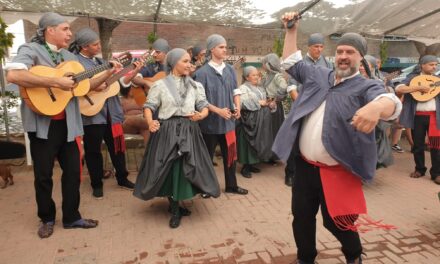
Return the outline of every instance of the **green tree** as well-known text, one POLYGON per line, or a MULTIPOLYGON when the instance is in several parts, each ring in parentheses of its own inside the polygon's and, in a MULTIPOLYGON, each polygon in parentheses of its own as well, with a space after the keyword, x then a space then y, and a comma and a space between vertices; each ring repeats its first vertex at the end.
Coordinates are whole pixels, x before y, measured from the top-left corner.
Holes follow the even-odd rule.
POLYGON ((382 65, 385 64, 386 61, 388 57, 388 42, 383 41, 380 45, 380 58, 382 62, 382 65))
POLYGON ((14 35, 6 32, 7 25, 0 16, 0 82, 2 94, 1 95, 1 100, 2 104, 0 104, 0 110, 3 110, 3 114, 0 119, 5 125, 6 132, 8 141, 9 139, 8 119, 7 110, 8 108, 16 106, 15 100, 9 100, 10 97, 14 95, 5 91, 5 83, 3 71, 3 65, 5 58, 8 54, 8 48, 12 47, 14 35))

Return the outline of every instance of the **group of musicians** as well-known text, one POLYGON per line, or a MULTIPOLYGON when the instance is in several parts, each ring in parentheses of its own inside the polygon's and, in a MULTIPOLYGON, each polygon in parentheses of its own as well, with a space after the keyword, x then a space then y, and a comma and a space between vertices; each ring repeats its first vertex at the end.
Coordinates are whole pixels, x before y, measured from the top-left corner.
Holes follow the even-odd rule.
MULTIPOLYGON (((337 42, 334 66, 321 55, 325 39, 319 34, 310 35, 308 44, 309 48, 304 60, 297 48, 297 21, 291 29, 286 26, 288 21, 295 20, 297 14, 292 12, 281 17, 286 29, 282 63, 277 54, 267 54, 262 61, 263 76, 256 67, 248 66, 243 69, 243 84, 237 88, 237 78, 234 68, 224 61, 227 57, 227 43, 223 35, 213 34, 207 38, 206 47, 196 46, 189 51, 179 48, 171 49, 166 39, 159 39, 154 42, 151 54, 154 62, 132 61, 132 70, 119 78, 122 93, 128 95, 131 88, 139 87, 148 95, 144 104, 133 108, 146 134, 144 138, 147 143, 135 184, 129 180, 125 157, 124 128, 129 126, 124 120, 124 112, 119 95, 110 96, 97 114, 90 116, 81 115, 78 98, 74 96, 60 113, 50 116, 38 113, 27 103, 21 104, 23 128, 29 134, 35 179, 34 183, 39 218, 41 222, 37 232, 40 238, 50 237, 54 231, 56 215, 55 204, 52 198, 54 160, 58 160, 62 173, 62 223, 64 228, 96 228, 98 220, 83 218, 79 212, 82 153, 84 147, 84 159, 89 171, 93 195, 97 200, 104 197, 103 182, 104 175, 101 145, 104 140, 116 173, 117 184, 121 187, 133 191, 136 197, 147 200, 157 197, 167 197, 169 202, 170 228, 179 227, 182 217, 192 213, 179 202, 200 194, 205 198, 220 196, 220 188, 213 166, 214 149, 219 145, 223 162, 226 193, 245 195, 249 192, 238 185, 236 174, 237 159, 242 165, 241 174, 248 179, 261 170, 254 165, 261 162, 287 161, 286 184, 295 186, 292 203, 294 236, 298 250, 298 263, 313 263, 317 254, 315 240, 317 210, 321 207, 325 227, 331 231, 341 243, 347 263, 361 263, 362 248, 358 233, 360 227, 358 215, 366 213, 361 184, 372 180, 376 166, 377 155, 373 129, 380 120, 394 120, 399 116, 402 106, 401 101, 392 93, 385 92, 383 81, 366 78, 358 73, 367 51, 365 38, 355 33, 347 33, 337 42), (295 101, 285 121, 282 100, 288 95, 295 101), (165 71, 165 77, 153 83, 144 79, 165 71)), ((41 89, 49 94, 52 88, 74 94, 76 79, 66 75, 60 77, 36 75, 29 70, 38 65, 55 68, 73 62, 79 62, 85 70, 93 70, 109 62, 110 68, 90 78, 90 91, 105 93, 109 84, 105 82, 124 68, 117 59, 106 61, 96 56, 102 51, 99 36, 89 28, 81 29, 73 35, 65 18, 55 13, 46 13, 40 18, 36 36, 28 43, 22 45, 13 61, 6 65, 7 80, 25 89, 41 89)), ((422 147, 426 132, 430 136, 432 167, 430 173, 433 180, 440 185, 438 126, 440 101, 438 96, 426 103, 418 103, 410 96, 406 96, 401 123, 414 130, 414 156, 417 166, 411 177, 422 177, 426 171, 422 147)), ((432 74, 437 64, 437 57, 425 55, 420 61, 422 74, 432 74)), ((397 93, 408 94, 415 91, 427 91, 426 87, 410 85, 409 79, 395 89, 397 93)))

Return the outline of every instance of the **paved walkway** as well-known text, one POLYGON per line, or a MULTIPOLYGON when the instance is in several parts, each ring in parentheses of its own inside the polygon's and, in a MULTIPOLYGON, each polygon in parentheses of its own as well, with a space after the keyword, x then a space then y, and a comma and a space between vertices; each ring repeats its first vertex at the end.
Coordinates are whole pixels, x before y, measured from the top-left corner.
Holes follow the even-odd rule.
MULTIPOLYGON (((244 196, 223 194, 217 199, 206 199, 196 198, 185 203, 192 212, 191 216, 184 218, 179 229, 170 229, 168 225, 167 200, 159 198, 146 202, 133 197, 131 192, 118 188, 115 179, 105 179, 104 200, 92 199, 89 177, 85 174, 81 189, 81 212, 83 216, 100 220, 99 228, 88 230, 65 230, 61 227, 60 168, 55 169, 54 198, 57 204, 58 215, 54 234, 51 238, 42 240, 36 234, 38 223, 33 186, 33 175, 31 167, 14 167, 15 185, 0 190, 0 263, 39 263, 43 264, 110 263, 267 263, 294 263, 296 250, 291 227, 292 216, 290 210, 291 190, 283 184, 283 168, 264 165, 261 173, 248 180, 238 175, 240 185, 249 189, 251 194, 244 196)), ((375 219, 384 219, 384 222, 396 225, 399 229, 391 231, 374 231, 361 235, 366 255, 366 263, 440 263, 440 204, 437 197, 440 187, 429 180, 429 176, 413 180, 407 176, 413 168, 412 156, 406 152, 402 154, 395 154, 397 164, 387 169, 380 169, 374 183, 365 187, 369 213, 375 219)), ((340 245, 322 225, 322 218, 318 215, 317 246, 320 252, 317 260, 319 264, 343 263, 344 259, 339 249, 340 245)), ((222 175, 222 167, 216 167, 217 174, 222 175)), ((134 171, 129 175, 132 180, 137 176, 134 171)), ((219 182, 224 186, 223 175, 219 182)))

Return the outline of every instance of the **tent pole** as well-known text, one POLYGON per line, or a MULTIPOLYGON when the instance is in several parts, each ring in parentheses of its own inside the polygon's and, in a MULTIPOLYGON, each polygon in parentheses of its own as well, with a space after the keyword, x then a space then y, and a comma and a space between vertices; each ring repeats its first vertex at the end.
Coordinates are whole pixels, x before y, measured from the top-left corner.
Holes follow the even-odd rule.
POLYGON ((384 32, 383 35, 386 35, 399 29, 409 25, 420 20, 424 19, 437 13, 440 12, 440 8, 435 10, 434 10, 419 17, 405 23, 396 27, 391 29, 384 32))

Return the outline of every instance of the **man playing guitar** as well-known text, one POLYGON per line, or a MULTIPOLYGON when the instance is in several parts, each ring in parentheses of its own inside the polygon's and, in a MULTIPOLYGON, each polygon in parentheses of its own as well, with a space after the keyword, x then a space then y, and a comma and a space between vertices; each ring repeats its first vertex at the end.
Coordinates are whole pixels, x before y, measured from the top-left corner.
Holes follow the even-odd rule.
MULTIPOLYGON (((34 166, 34 182, 38 212, 41 222, 38 232, 39 238, 46 238, 52 235, 54 228, 56 216, 56 207, 52 197, 54 160, 57 159, 62 170, 62 209, 63 213, 62 220, 64 228, 95 228, 99 221, 90 219, 83 219, 79 211, 80 195, 79 191, 81 172, 80 138, 83 133, 82 123, 77 98, 73 96, 63 111, 57 115, 53 116, 42 115, 32 111, 27 104, 22 103, 21 108, 24 131, 28 133, 30 141, 31 154, 34 166)), ((39 76, 28 71, 32 67, 38 65, 53 67, 64 61, 77 61, 76 56, 65 49, 68 45, 72 35, 69 24, 65 18, 55 13, 45 13, 39 20, 37 35, 28 43, 24 44, 19 48, 18 53, 11 63, 6 65, 7 75, 7 80, 24 88, 40 87, 47 89, 51 88, 72 91, 75 86, 75 81, 70 77, 47 77, 39 76)))
MULTIPOLYGON (((143 87, 145 92, 147 94, 149 89, 153 83, 143 78, 149 78, 153 77, 160 72, 164 72, 164 67, 165 59, 167 54, 170 49, 170 47, 165 39, 159 38, 153 43, 152 47, 153 51, 151 52, 154 62, 146 65, 142 68, 137 76, 132 79, 132 84, 138 87, 143 87)), ((125 86, 128 85, 125 83, 121 83, 125 86)))
MULTIPOLYGON (((83 137, 86 162, 91 179, 91 183, 93 190, 93 196, 98 199, 103 199, 103 184, 102 180, 104 175, 103 164, 103 159, 101 151, 101 144, 104 139, 111 158, 112 163, 116 171, 116 179, 120 187, 132 190, 135 185, 127 179, 128 173, 126 168, 125 153, 125 142, 122 128, 122 124, 124 117, 120 101, 118 95, 116 95, 108 98, 100 112, 93 116, 88 116, 82 115, 84 130, 84 137, 83 137)), ((101 45, 98 34, 89 28, 84 28, 76 33, 74 42, 70 46, 70 50, 75 53, 80 63, 87 69, 92 68, 105 62, 101 59, 95 56, 101 52, 101 45)), ((142 62, 137 62, 137 67, 140 68, 142 62)), ((101 83, 101 88, 105 88, 105 83, 101 83)))
MULTIPOLYGON (((416 166, 415 171, 410 174, 410 178, 418 178, 424 176, 427 169, 425 165, 424 151, 425 139, 426 134, 428 133, 432 166, 430 170, 431 179, 437 184, 440 184, 440 111, 440 98, 438 95, 431 99, 425 102, 416 101, 411 94, 417 92, 428 93, 431 89, 423 85, 413 85, 412 80, 420 75, 418 74, 410 74, 401 84, 397 85, 395 90, 398 95, 404 94, 403 107, 400 119, 400 124, 404 127, 411 128, 414 143, 413 150, 414 159, 416 166)), ((437 57, 432 55, 426 55, 421 57, 419 62, 421 69, 421 75, 430 76, 435 72, 438 64, 437 57)))

